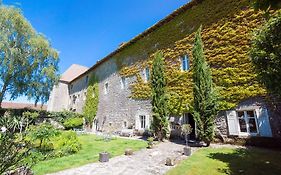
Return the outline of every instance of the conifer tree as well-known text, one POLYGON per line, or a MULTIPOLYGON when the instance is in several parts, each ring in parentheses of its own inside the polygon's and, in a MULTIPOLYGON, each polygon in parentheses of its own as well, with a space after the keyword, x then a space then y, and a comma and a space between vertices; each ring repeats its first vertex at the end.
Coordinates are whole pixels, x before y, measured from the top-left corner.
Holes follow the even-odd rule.
POLYGON ((159 141, 161 141, 165 138, 167 138, 168 132, 168 118, 167 120, 168 112, 166 94, 166 82, 164 74, 164 60, 163 55, 161 52, 157 52, 153 61, 151 85, 152 85, 152 102, 151 100, 152 106, 153 118, 152 125, 152 129, 156 137, 159 141))
POLYGON ((217 106, 217 96, 213 84, 211 72, 210 68, 207 63, 205 59, 203 48, 203 43, 201 37, 201 26, 196 33, 194 46, 193 49, 193 86, 194 100, 193 113, 197 128, 197 131, 199 139, 205 142, 208 147, 214 136, 214 121, 218 111, 217 106))

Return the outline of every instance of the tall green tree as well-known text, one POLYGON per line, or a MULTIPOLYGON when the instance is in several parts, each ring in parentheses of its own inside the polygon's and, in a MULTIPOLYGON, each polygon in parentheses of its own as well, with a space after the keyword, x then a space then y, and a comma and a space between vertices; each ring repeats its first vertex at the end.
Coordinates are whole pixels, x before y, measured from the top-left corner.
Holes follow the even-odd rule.
POLYGON ((36 102, 45 102, 48 100, 51 89, 58 79, 58 52, 52 48, 48 40, 41 34, 37 33, 31 25, 23 15, 19 9, 3 5, 0 5, 0 79, 0 104, 8 92, 11 96, 11 100, 23 95, 28 97, 28 99, 32 99, 36 102))
POLYGON ((253 5, 256 10, 260 10, 267 11, 272 8, 277 8, 279 3, 280 3, 280 0, 251 0, 253 1, 253 5))
POLYGON ((83 112, 85 119, 85 120, 87 127, 92 128, 93 121, 97 113, 98 108, 99 96, 99 92, 98 81, 95 75, 91 75, 87 90, 86 99, 85 104, 83 108, 83 112))
POLYGON ((201 37, 201 31, 202 27, 200 27, 196 33, 195 38, 194 46, 192 51, 193 57, 193 88, 194 100, 193 113, 197 128, 198 137, 203 141, 209 146, 210 142, 213 140, 214 134, 214 125, 215 127, 214 121, 218 111, 217 95, 213 84, 211 72, 210 68, 205 59, 203 47, 203 43, 201 37))
POLYGON ((152 125, 152 129, 154 133, 158 140, 162 141, 163 139, 167 138, 168 134, 168 118, 167 120, 168 114, 166 88, 166 82, 164 74, 164 60, 163 55, 161 52, 157 52, 153 61, 151 80, 152 92, 152 102, 151 100, 153 116, 152 125))
POLYGON ((270 93, 277 95, 281 98, 281 39, 281 11, 279 11, 276 16, 272 17, 266 24, 259 29, 255 31, 254 36, 252 43, 250 52, 250 56, 255 68, 255 70, 261 83, 268 89, 270 93))

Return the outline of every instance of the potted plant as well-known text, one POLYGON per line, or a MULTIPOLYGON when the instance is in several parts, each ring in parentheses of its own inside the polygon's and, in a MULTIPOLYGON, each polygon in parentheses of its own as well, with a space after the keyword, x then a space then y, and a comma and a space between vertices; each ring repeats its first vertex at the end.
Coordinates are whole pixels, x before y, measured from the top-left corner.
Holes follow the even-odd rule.
POLYGON ((189 156, 191 155, 191 149, 188 145, 189 134, 192 132, 192 128, 190 124, 184 124, 183 126, 182 124, 181 130, 181 134, 184 135, 185 139, 186 146, 184 148, 184 155, 189 156))
POLYGON ((147 137, 147 144, 149 145, 146 147, 150 149, 153 148, 153 144, 154 138, 153 137, 149 137, 148 139, 147 137))

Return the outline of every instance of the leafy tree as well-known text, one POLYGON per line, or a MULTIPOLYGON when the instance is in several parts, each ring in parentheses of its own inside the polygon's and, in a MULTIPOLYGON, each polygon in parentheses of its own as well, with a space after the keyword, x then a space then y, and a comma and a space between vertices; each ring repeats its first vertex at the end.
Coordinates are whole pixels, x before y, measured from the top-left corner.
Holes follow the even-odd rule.
POLYGON ((99 90, 97 78, 96 79, 95 75, 92 75, 90 78, 89 84, 87 90, 86 100, 85 104, 83 108, 83 112, 85 119, 86 125, 91 128, 93 123, 93 121, 96 115, 98 107, 99 95, 99 90))
POLYGON ((152 125, 152 129, 158 140, 162 140, 167 137, 169 131, 168 130, 168 118, 167 120, 168 114, 167 102, 166 93, 166 82, 164 74, 164 60, 163 55, 161 52, 157 52, 153 61, 152 72, 151 80, 152 90, 152 102, 151 100, 153 116, 152 125))
POLYGON ((60 135, 60 131, 56 129, 51 125, 47 123, 43 123, 36 126, 31 126, 28 130, 28 136, 34 144, 35 143, 38 141, 39 141, 39 149, 44 149, 44 144, 48 141, 53 137, 58 135, 59 133, 60 135))
POLYGON ((192 53, 193 55, 193 88, 194 100, 193 113, 197 128, 199 139, 203 140, 208 147, 214 136, 214 121, 218 110, 217 95, 215 91, 212 79, 211 71, 205 59, 203 48, 203 43, 201 37, 201 31, 202 27, 200 27, 195 36, 195 41, 192 53))
POLYGON ((255 70, 261 83, 263 83, 268 90, 272 93, 277 95, 281 98, 281 39, 281 11, 279 11, 277 15, 273 17, 262 27, 256 31, 255 31, 250 52, 251 59, 255 67, 255 70))
POLYGON ((23 95, 27 96, 30 99, 34 99, 36 104, 40 101, 45 102, 48 100, 49 94, 54 84, 58 79, 58 52, 54 49, 53 49, 48 41, 42 34, 38 34, 24 17, 19 9, 12 7, 0 5, 0 72, 0 105, 7 92, 11 95, 11 100, 23 95))

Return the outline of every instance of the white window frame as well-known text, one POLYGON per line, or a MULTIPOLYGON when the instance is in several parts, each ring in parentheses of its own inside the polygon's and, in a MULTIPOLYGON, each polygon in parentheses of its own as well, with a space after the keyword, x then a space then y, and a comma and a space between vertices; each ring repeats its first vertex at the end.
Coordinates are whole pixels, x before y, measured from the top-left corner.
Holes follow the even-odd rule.
POLYGON ((259 133, 259 127, 258 122, 257 111, 256 109, 250 110, 246 109, 248 110, 236 110, 237 120, 238 128, 239 136, 257 136, 259 133), (249 119, 253 117, 248 117, 248 116, 247 112, 249 111, 253 111, 254 115, 254 116, 256 127, 257 132, 256 133, 250 132, 249 119), (247 132, 241 132, 239 120, 239 117, 238 112, 243 112, 244 114, 243 116, 246 124, 246 128, 247 132))
POLYGON ((181 71, 184 71, 182 72, 187 71, 190 69, 190 62, 189 57, 186 53, 186 55, 180 56, 181 66, 181 71))
POLYGON ((107 81, 104 85, 104 93, 105 95, 108 94, 109 90, 109 85, 107 81))

